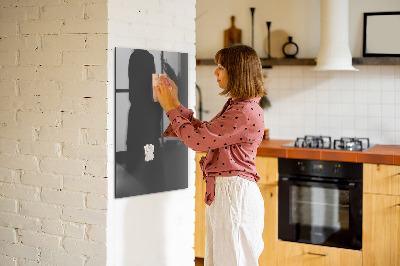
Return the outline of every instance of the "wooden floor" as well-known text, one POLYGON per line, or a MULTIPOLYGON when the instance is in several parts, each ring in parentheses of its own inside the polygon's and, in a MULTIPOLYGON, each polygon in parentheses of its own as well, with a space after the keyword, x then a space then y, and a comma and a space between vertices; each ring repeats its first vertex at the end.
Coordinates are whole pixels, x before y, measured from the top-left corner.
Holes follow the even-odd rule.
POLYGON ((204 259, 202 258, 197 258, 196 256, 195 261, 195 266, 204 266, 204 259))

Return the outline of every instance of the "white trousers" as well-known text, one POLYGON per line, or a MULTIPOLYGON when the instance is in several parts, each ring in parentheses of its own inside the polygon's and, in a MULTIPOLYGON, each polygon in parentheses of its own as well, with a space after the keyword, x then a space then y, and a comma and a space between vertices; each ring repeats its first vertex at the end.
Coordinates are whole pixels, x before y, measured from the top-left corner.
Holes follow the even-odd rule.
POLYGON ((205 215, 206 237, 204 266, 258 266, 258 259, 264 248, 264 243, 262 238, 262 234, 264 226, 264 201, 257 183, 250 181, 238 176, 230 177, 215 177, 215 196, 214 200, 210 206, 206 205, 205 215))

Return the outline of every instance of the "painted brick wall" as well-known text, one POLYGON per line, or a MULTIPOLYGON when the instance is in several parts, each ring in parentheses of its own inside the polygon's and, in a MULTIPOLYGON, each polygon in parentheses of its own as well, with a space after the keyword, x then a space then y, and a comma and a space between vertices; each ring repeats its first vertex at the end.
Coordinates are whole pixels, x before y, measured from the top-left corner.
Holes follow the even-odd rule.
POLYGON ((194 211, 195 203, 195 152, 189 149, 188 184, 188 189, 177 190, 119 199, 114 199, 114 125, 114 112, 115 90, 114 81, 115 47, 134 48, 152 50, 159 50, 188 53, 189 67, 189 77, 188 107, 194 110, 195 100, 195 32, 196 0, 153 0, 149 1, 137 0, 114 0, 108 2, 109 8, 109 18, 108 89, 109 109, 108 122, 109 164, 108 168, 110 180, 109 185, 108 238, 108 265, 183 266, 194 265, 194 229, 195 215, 194 211))
POLYGON ((106 140, 107 98, 107 1, 101 0, 1 0, 0 5, 0 214, 0 265, 105 265, 106 259, 107 173, 106 169, 107 153, 106 140))

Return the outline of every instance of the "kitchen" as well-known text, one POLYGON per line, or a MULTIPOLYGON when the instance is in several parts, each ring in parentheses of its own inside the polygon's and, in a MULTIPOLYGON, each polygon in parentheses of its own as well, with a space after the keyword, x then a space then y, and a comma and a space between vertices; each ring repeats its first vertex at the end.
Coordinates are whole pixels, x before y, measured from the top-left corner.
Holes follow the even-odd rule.
MULTIPOLYGON (((272 215, 265 216, 265 252, 260 259, 270 265, 294 265, 293 257, 276 255, 293 254, 300 259, 306 252, 312 261, 336 258, 345 261, 351 259, 374 262, 376 255, 397 259, 388 262, 379 260, 375 265, 399 265, 399 260, 392 248, 398 246, 398 212, 392 211, 386 216, 373 210, 394 210, 398 203, 398 187, 396 183, 399 164, 399 65, 393 57, 381 59, 379 64, 368 64, 362 55, 363 31, 362 12, 400 11, 400 2, 396 0, 373 1, 349 0, 349 46, 358 71, 312 71, 319 50, 320 30, 320 0, 247 1, 211 0, 86 0, 72 1, 2 0, 0 4, 0 85, 1 89, 0 166, 0 265, 194 265, 194 255, 200 257, 195 229, 205 218, 194 211, 197 203, 206 204, 196 196, 196 169, 199 153, 188 150, 187 188, 124 198, 115 198, 115 120, 120 117, 115 110, 116 48, 140 49, 188 53, 188 108, 196 110, 196 83, 201 88, 203 109, 202 120, 208 120, 219 111, 226 99, 217 95, 219 91, 213 75, 214 65, 196 64, 196 59, 212 59, 215 52, 223 46, 223 32, 230 27, 230 17, 234 14, 236 27, 242 30, 242 42, 251 45, 251 19, 250 8, 254 6, 254 47, 261 57, 266 58, 267 21, 271 21, 271 45, 272 57, 283 48, 276 41, 286 42, 290 35, 299 48, 296 61, 285 65, 286 59, 277 59, 271 68, 264 69, 271 107, 264 110, 265 126, 269 129, 270 141, 263 141, 256 158, 266 208, 272 215), (373 233, 362 238, 362 251, 278 240, 278 190, 284 187, 279 184, 279 159, 308 159, 328 161, 327 155, 335 161, 363 163, 363 171, 375 174, 363 177, 363 206, 375 206, 363 212, 365 230, 373 233), (362 152, 283 147, 308 134, 330 136, 332 143, 342 137, 370 138, 371 148, 362 152), (380 247, 363 245, 372 236, 370 243, 382 243, 380 247), (386 150, 380 149, 381 145, 389 145, 386 150), (383 221, 375 223, 376 216, 383 221)), ((350 181, 344 186, 359 188, 359 180, 350 181)), ((166 165, 173 169, 179 161, 166 165)), ((330 169, 340 172, 337 164, 330 169)))
MULTIPOLYGON (((271 106, 264 110, 266 128, 270 139, 263 141, 258 150, 256 161, 260 174, 267 178, 258 185, 264 188, 265 212, 273 212, 272 217, 265 217, 264 239, 265 247, 259 261, 261 265, 400 265, 399 239, 400 201, 399 181, 400 167, 400 61, 389 63, 383 59, 380 63, 371 64, 361 61, 352 64, 359 71, 313 71, 314 65, 291 64, 287 65, 276 64, 264 69, 266 88, 271 106), (302 166, 290 175, 325 176, 314 172, 316 167, 326 168, 330 176, 340 180, 336 174, 347 163, 359 170, 349 175, 357 180, 348 181, 347 185, 354 188, 336 187, 336 191, 327 189, 325 194, 336 193, 336 201, 344 200, 338 196, 345 194, 344 204, 340 204, 336 212, 343 214, 343 206, 347 206, 347 217, 356 217, 351 224, 342 223, 342 239, 346 239, 346 228, 353 228, 351 234, 358 232, 356 247, 348 247, 349 243, 324 243, 310 237, 296 240, 295 236, 307 233, 307 229, 290 229, 288 218, 281 217, 282 212, 296 212, 296 206, 288 202, 290 191, 308 187, 286 184, 280 170, 285 160, 302 166), (293 239, 284 236, 279 230, 279 225, 285 225, 293 239), (358 199, 353 201, 348 204, 354 194, 358 199), (360 207, 354 211, 354 205, 360 207)), ((198 64, 196 84, 201 88, 203 120, 209 121, 226 99, 217 95, 215 80, 212 74, 215 66, 205 59, 213 59, 213 53, 223 45, 223 31, 229 28, 231 15, 235 15, 235 26, 242 30, 242 42, 249 45, 254 38, 254 47, 261 58, 268 58, 266 21, 271 21, 271 38, 279 36, 283 31, 290 35, 299 48, 297 59, 317 58, 319 47, 321 18, 320 1, 286 1, 277 3, 270 1, 222 2, 217 4, 210 1, 197 3, 196 35, 198 64), (254 37, 252 31, 250 7, 255 7, 254 18, 254 37)), ((349 9, 349 45, 353 58, 363 58, 363 12, 399 11, 400 5, 395 1, 374 2, 370 1, 348 1, 349 9)), ((203 256, 201 233, 205 226, 199 221, 196 225, 196 258, 203 256)), ((306 210, 306 214, 297 212, 298 219, 304 219, 313 210, 297 206, 300 210, 306 210)), ((201 215, 201 201, 196 202, 196 215, 201 215)), ((204 154, 197 153, 196 161, 204 154)), ((304 227, 298 220, 296 226, 304 227)), ((311 230, 318 231, 316 224, 311 230)), ((195 183, 200 190, 201 183, 195 183)), ((316 204, 324 200, 318 198, 316 204)), ((275 44, 281 47, 285 43, 275 44)))

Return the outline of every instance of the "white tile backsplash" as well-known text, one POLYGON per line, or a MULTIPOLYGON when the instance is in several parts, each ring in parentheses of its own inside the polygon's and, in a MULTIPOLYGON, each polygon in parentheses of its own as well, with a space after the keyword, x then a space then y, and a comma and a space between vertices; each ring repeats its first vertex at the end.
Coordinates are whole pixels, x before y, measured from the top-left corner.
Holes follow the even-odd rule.
MULTIPOLYGON (((387 66, 357 65, 358 71, 313 71, 313 66, 275 66, 271 69, 263 70, 267 77, 265 81, 269 99, 272 106, 268 110, 264 110, 266 128, 270 128, 270 137, 276 139, 294 139, 305 134, 328 135, 335 139, 342 137, 370 137, 371 143, 388 144, 400 144, 400 66, 387 66)), ((197 66, 197 83, 202 90, 203 102, 203 110, 209 110, 208 114, 203 114, 203 120, 210 121, 220 110, 228 98, 217 94, 221 91, 213 76, 214 66, 197 66)))

